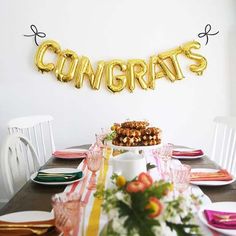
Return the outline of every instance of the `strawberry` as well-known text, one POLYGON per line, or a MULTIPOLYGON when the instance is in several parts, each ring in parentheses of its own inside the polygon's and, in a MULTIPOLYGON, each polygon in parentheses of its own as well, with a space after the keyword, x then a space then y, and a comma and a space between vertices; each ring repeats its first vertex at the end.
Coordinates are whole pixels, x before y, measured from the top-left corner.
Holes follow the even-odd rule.
POLYGON ((162 205, 160 201, 155 197, 151 197, 150 196, 149 201, 148 205, 144 208, 146 209, 148 209, 152 210, 152 214, 151 212, 148 216, 151 218, 154 218, 160 215, 160 214, 162 210, 162 205))
POLYGON ((145 186, 146 188, 150 187, 153 183, 153 179, 152 178, 148 173, 143 172, 141 173, 140 173, 138 177, 138 181, 142 182, 145 186))
POLYGON ((145 186, 142 182, 138 181, 133 181, 129 183, 128 184, 126 188, 126 191, 130 193, 141 192, 143 192, 145 190, 145 186))

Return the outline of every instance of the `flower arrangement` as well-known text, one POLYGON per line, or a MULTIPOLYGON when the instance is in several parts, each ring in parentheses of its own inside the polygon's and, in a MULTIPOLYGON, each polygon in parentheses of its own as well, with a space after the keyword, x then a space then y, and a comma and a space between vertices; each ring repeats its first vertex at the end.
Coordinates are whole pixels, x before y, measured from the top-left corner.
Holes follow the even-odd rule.
POLYGON ((103 142, 106 141, 111 141, 116 137, 116 133, 113 129, 112 131, 107 133, 108 134, 105 134, 103 141, 103 142))
POLYGON ((100 235, 118 236, 119 235, 143 235, 148 236, 163 235, 177 235, 179 236, 200 235, 198 226, 194 224, 193 211, 193 201, 194 199, 196 204, 196 198, 191 197, 185 198, 181 195, 175 198, 173 194, 173 185, 170 183, 162 180, 154 182, 151 176, 147 173, 141 173, 139 176, 131 181, 127 181, 123 176, 119 176, 115 174, 111 177, 114 187, 105 190, 102 186, 98 186, 95 197, 101 197, 104 199, 103 208, 104 212, 108 215, 109 221, 102 231, 100 235))

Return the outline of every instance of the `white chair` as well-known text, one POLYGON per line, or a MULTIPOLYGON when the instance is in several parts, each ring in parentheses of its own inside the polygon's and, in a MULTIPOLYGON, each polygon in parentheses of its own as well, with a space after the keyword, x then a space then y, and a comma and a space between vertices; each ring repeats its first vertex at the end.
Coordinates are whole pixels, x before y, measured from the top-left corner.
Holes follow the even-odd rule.
POLYGON ((215 117, 214 121, 215 125, 215 129, 213 143, 213 147, 211 159, 213 160, 222 167, 228 170, 231 174, 236 175, 236 117, 225 117, 221 116, 223 117, 215 117))
POLYGON ((32 173, 33 173, 39 169, 39 165, 37 156, 36 152, 34 148, 28 139, 19 133, 17 134, 9 134, 2 146, 0 159, 1 167, 1 172, 4 184, 6 191, 7 198, 10 199, 13 195, 16 192, 23 186, 30 177, 32 173))
POLYGON ((36 116, 32 116, 22 117, 10 120, 8 123, 8 129, 10 134, 18 132, 22 133, 24 136, 28 138, 35 147, 36 149, 37 154, 39 158, 39 162, 41 165, 45 163, 52 155, 52 154, 55 150, 54 137, 53 138, 52 125, 53 117, 49 115, 40 115, 36 116))

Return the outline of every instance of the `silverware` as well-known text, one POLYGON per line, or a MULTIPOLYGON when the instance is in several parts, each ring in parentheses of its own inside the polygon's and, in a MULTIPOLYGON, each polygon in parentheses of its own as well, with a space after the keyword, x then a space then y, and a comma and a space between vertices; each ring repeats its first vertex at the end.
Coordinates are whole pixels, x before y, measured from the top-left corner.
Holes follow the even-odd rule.
POLYGON ((0 228, 28 228, 32 227, 35 228, 33 227, 38 228, 47 228, 55 226, 52 224, 16 224, 18 223, 11 224, 5 223, 1 223, 0 226, 0 228))
POLYGON ((7 227, 3 228, 5 227, 0 227, 0 231, 13 231, 24 230, 28 230, 35 234, 40 235, 46 233, 48 230, 48 228, 36 229, 31 228, 27 227, 23 228, 25 227, 17 227, 19 228, 14 227, 10 228, 12 227, 7 227))
POLYGON ((37 177, 44 178, 49 178, 47 177, 53 178, 53 177, 57 178, 58 177, 66 179, 70 179, 76 177, 76 172, 75 174, 71 173, 73 174, 61 173, 45 173, 39 172, 37 175, 37 177))
POLYGON ((219 222, 235 222, 236 224, 236 218, 229 218, 227 219, 221 219, 217 221, 219 222))
POLYGON ((75 173, 52 173, 40 172, 36 175, 50 176, 74 176, 77 174, 75 173))
POLYGON ((224 222, 231 222, 235 221, 236 223, 236 216, 235 215, 231 215, 231 214, 226 215, 216 214, 216 213, 212 215, 218 218, 220 218, 216 221, 223 223, 224 222))
POLYGON ((47 178, 45 179, 52 178, 59 178, 68 179, 72 179, 76 176, 73 175, 69 176, 58 175, 60 176, 56 175, 37 175, 37 177, 42 178, 47 178))

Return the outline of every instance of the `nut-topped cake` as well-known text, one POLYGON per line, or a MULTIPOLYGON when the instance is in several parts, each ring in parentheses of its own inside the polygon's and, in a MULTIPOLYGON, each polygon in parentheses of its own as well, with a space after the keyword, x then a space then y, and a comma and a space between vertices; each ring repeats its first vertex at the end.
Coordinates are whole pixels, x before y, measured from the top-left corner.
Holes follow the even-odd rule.
POLYGON ((155 127, 149 127, 149 123, 145 121, 127 121, 120 124, 116 123, 112 126, 112 131, 113 129, 116 133, 116 137, 112 140, 112 144, 119 146, 145 146, 156 145, 161 143, 161 131, 159 128, 155 127))

